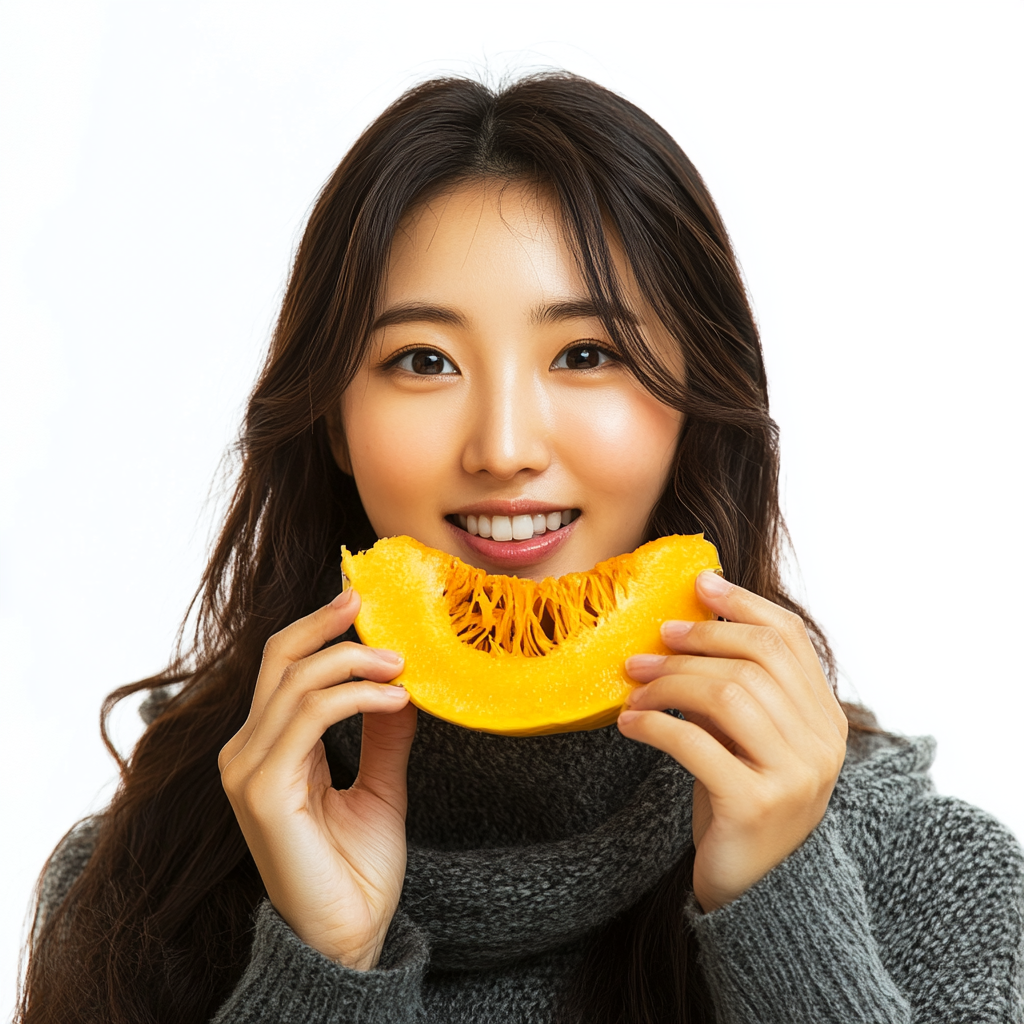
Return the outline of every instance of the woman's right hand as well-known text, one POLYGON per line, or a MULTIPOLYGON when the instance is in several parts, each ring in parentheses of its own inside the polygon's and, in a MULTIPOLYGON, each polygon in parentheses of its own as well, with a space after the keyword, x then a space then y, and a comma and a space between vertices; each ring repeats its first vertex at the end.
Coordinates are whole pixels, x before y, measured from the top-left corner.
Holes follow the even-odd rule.
POLYGON ((242 728, 222 749, 218 762, 224 787, 274 908, 304 942, 345 966, 365 971, 375 966, 403 886, 406 864, 406 769, 417 717, 406 690, 386 682, 399 674, 403 664, 399 656, 350 642, 320 649, 351 626, 359 607, 359 595, 349 589, 324 607, 275 634, 266 645, 250 713, 242 728), (357 713, 364 714, 359 776, 348 790, 334 790, 321 737, 328 727, 357 713))

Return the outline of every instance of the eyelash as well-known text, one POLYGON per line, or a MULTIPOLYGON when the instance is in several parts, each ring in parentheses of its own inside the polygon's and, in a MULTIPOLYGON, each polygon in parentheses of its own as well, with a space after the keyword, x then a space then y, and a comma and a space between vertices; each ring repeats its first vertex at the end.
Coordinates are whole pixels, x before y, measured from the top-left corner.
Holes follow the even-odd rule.
POLYGON ((589 370, 595 370, 619 360, 618 354, 611 350, 595 342, 583 340, 567 346, 556 358, 552 363, 552 367, 574 350, 581 349, 589 349, 596 350, 604 359, 597 367, 581 368, 575 368, 563 367, 567 369, 572 369, 578 372, 585 372, 589 370))
POLYGON ((417 374, 409 368, 404 371, 416 376, 452 376, 459 375, 455 363, 438 350, 421 346, 417 346, 401 350, 389 358, 383 365, 384 370, 390 370, 398 368, 400 363, 408 357, 420 352, 433 353, 441 357, 443 363, 452 367, 456 373, 444 372, 444 365, 442 365, 442 372, 438 374, 417 374))
MULTIPOLYGON (((410 368, 402 368, 407 372, 416 376, 453 376, 458 375, 458 371, 453 361, 442 353, 435 349, 419 346, 401 350, 388 359, 383 365, 384 370, 399 368, 401 363, 408 357, 418 352, 433 353, 441 357, 443 361, 441 373, 436 374, 417 374, 410 368), (444 367, 446 363, 454 372, 445 372, 444 367)), ((574 350, 581 349, 595 349, 604 359, 595 367, 583 368, 557 367, 582 372, 586 370, 598 369, 612 362, 616 362, 619 358, 616 353, 604 347, 594 343, 585 341, 578 341, 564 348, 552 363, 552 368, 556 368, 556 364, 574 350)))

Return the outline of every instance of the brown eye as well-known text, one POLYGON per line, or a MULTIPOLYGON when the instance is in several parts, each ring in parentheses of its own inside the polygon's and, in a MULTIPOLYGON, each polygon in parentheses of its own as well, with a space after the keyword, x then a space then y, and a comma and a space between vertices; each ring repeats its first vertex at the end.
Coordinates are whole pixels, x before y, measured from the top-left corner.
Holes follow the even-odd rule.
POLYGON ((437 350, 420 349, 405 353, 394 365, 409 372, 419 375, 430 375, 453 374, 458 372, 450 361, 437 350))
POLYGON ((571 347, 563 352, 553 363, 553 368, 564 368, 574 370, 592 369, 606 364, 614 358, 606 351, 593 344, 580 344, 571 347))

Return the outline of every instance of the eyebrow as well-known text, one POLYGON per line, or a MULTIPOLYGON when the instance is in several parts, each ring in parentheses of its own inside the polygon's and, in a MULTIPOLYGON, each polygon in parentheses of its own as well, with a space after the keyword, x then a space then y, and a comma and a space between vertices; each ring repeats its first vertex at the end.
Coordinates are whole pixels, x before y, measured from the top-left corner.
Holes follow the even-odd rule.
POLYGON ((435 323, 461 327, 466 327, 466 319, 455 310, 449 307, 419 303, 407 303, 388 308, 375 319, 371 329, 375 331, 394 325, 408 323, 435 323))
MULTIPOLYGON (((407 303, 394 306, 381 313, 374 321, 371 330, 377 331, 390 326, 408 323, 432 323, 465 328, 467 324, 466 318, 455 309, 445 306, 423 303, 407 303)), ((537 326, 581 319, 602 319, 598 307, 589 299, 573 299, 560 301, 536 307, 530 315, 530 324, 537 326)), ((612 319, 635 326, 640 326, 640 319, 629 310, 620 307, 612 311, 612 319)))
MULTIPOLYGON (((600 311, 590 298, 561 301, 535 308, 531 316, 531 324, 540 325, 578 319, 602 319, 600 311)), ((611 318, 635 326, 640 326, 640 320, 635 314, 625 308, 619 307, 611 310, 611 318)))

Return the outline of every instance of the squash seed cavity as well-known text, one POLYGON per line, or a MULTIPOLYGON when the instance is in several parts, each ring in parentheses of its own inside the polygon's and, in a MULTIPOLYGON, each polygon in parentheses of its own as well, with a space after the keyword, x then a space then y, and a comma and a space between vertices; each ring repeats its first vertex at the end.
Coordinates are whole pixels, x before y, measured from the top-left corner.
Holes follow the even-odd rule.
POLYGON ((493 655, 545 656, 564 641, 598 625, 626 595, 629 573, 625 566, 612 559, 601 567, 584 573, 573 573, 557 578, 550 577, 538 582, 511 576, 492 575, 454 559, 444 590, 452 627, 457 637, 466 645, 493 655))

